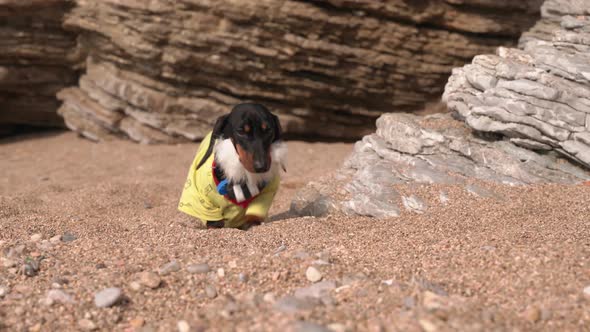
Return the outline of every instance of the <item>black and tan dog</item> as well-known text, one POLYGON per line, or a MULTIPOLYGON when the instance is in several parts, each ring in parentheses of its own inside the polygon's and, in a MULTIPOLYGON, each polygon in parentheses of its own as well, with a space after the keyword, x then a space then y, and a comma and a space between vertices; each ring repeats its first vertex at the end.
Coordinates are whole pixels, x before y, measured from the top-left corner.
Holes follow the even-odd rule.
POLYGON ((245 103, 234 107, 230 114, 221 116, 217 121, 212 132, 207 135, 200 145, 196 156, 192 164, 180 199, 179 210, 199 219, 209 228, 233 227, 238 228, 245 228, 263 221, 266 217, 280 183, 280 169, 285 170, 285 162, 287 150, 286 145, 281 139, 281 128, 278 118, 261 104, 245 103))

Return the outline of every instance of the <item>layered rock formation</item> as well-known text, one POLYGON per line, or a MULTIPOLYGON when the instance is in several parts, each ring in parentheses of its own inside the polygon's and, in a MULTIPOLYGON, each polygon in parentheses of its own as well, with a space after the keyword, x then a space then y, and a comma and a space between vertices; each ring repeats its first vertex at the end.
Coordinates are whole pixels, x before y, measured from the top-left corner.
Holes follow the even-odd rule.
MULTIPOLYGON (((312 215, 319 216, 334 212, 380 217, 398 216, 402 208, 420 213, 428 209, 428 204, 417 192, 420 184, 440 184, 461 187, 472 194, 490 198, 501 199, 485 187, 489 183, 516 185, 542 183, 580 183, 590 178, 590 101, 590 1, 548 0, 543 7, 544 19, 520 40, 523 49, 499 48, 496 55, 483 55, 475 57, 472 64, 455 70, 446 88, 444 99, 453 113, 421 117, 405 114, 386 114, 377 121, 377 132, 357 143, 354 152, 342 169, 328 180, 309 184, 293 201, 291 211, 295 215, 312 215), (407 192, 399 191, 404 185, 412 187, 407 192), (545 32, 553 26, 552 38, 545 32)), ((447 204, 448 196, 441 190, 437 204, 447 204)))
POLYGON ((63 126, 63 121, 57 114, 59 103, 55 96, 58 91, 76 82, 76 74, 73 68, 78 58, 76 51, 76 38, 74 34, 65 31, 62 27, 63 16, 70 9, 72 4, 65 0, 0 0, 0 125, 8 128, 9 125, 22 124, 40 126, 63 126))
MULTIPOLYGON (((411 114, 384 114, 377 122, 377 132, 356 143, 354 152, 340 171, 323 181, 311 183, 298 193, 291 206, 291 214, 301 216, 306 215, 321 216, 331 213, 343 213, 383 218, 398 216, 401 208, 421 212, 427 209, 427 203, 418 195, 404 195, 395 188, 401 185, 439 184, 463 186, 468 192, 485 197, 494 197, 493 193, 480 184, 488 182, 514 185, 544 183, 577 183, 590 179, 590 174, 551 152, 540 154, 517 146, 506 140, 497 140, 478 136, 464 122, 453 119, 449 113, 431 115, 423 117, 411 114)), ((440 203, 446 203, 445 193, 441 192, 440 203)))
POLYGON ((65 90, 58 96, 65 102, 60 111, 70 128, 98 141, 112 134, 124 135, 141 142, 162 142, 180 139, 199 139, 208 131, 215 118, 239 101, 252 100, 264 103, 280 114, 287 133, 341 138, 359 137, 374 126, 374 120, 385 111, 418 109, 427 101, 439 96, 452 68, 469 61, 473 55, 490 51, 499 45, 509 44, 536 20, 541 0, 517 1, 412 1, 270 0, 230 1, 160 0, 146 1, 120 0, 80 1, 66 22, 67 27, 80 33, 83 48, 89 52, 87 70, 78 87, 65 90))
POLYGON ((524 33, 519 42, 519 48, 525 48, 529 42, 536 43, 540 41, 551 41, 556 30, 560 28, 563 17, 568 16, 582 16, 590 14, 590 3, 586 0, 551 0, 545 2, 541 8, 542 14, 542 18, 528 31, 524 33))
MULTIPOLYGON (((554 13, 559 10, 564 10, 568 15, 562 17, 560 27, 554 31, 552 40, 535 39, 533 33, 527 36, 522 49, 500 48, 496 55, 482 55, 475 58, 472 64, 456 70, 448 83, 444 97, 450 109, 460 114, 473 129, 483 132, 497 133, 507 137, 515 144, 529 149, 541 151, 556 151, 590 168, 590 11, 590 1, 572 2, 572 6, 558 6, 562 1, 548 1, 544 6, 544 12, 554 13)), ((553 23, 554 17, 550 16, 545 21, 553 23)))

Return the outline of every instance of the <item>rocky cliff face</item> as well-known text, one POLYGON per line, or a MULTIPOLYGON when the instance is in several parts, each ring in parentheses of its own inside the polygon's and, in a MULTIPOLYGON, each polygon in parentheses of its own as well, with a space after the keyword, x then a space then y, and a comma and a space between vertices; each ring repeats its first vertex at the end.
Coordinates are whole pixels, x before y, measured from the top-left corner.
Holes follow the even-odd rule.
POLYGON ((73 5, 67 0, 0 0, 0 126, 23 124, 39 126, 63 126, 63 121, 56 113, 59 103, 55 96, 58 91, 76 82, 76 75, 73 68, 78 58, 75 35, 65 31, 62 27, 63 16, 73 5))
POLYGON ((590 178, 590 101, 590 1, 548 0, 543 7, 544 19, 520 40, 522 49, 499 48, 496 55, 482 55, 475 57, 472 64, 455 70, 446 88, 444 98, 453 114, 441 114, 424 117, 408 114, 386 114, 377 121, 377 132, 357 143, 353 154, 340 171, 327 180, 310 184, 298 194, 292 205, 292 214, 320 216, 332 212, 379 217, 397 216, 404 209, 420 213, 427 210, 429 204, 447 204, 448 198, 443 190, 437 202, 426 202, 419 193, 421 184, 456 186, 472 194, 493 199, 502 199, 486 188, 486 184, 495 183, 515 185, 545 183, 580 183, 590 178), (554 27, 550 37, 546 30, 554 27))
POLYGON ((66 21, 67 27, 80 33, 81 46, 88 52, 87 69, 78 86, 62 91, 58 97, 65 102, 60 111, 70 128, 96 140, 107 138, 112 134, 127 136, 139 142, 167 142, 179 139, 199 139, 208 131, 215 118, 239 101, 252 100, 264 103, 279 113, 287 133, 342 138, 358 137, 368 132, 379 115, 386 111, 418 109, 427 101, 439 97, 452 68, 468 62, 475 54, 489 52, 499 45, 510 44, 534 22, 541 1, 416 1, 268 0, 246 1, 215 0, 148 1, 120 0, 90 1, 81 0, 66 21))

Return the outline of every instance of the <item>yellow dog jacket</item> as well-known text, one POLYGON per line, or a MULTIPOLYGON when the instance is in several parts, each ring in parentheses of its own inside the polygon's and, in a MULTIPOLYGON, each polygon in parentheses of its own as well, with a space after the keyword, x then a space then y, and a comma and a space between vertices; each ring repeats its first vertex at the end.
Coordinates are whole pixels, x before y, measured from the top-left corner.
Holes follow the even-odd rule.
POLYGON ((206 227, 207 221, 225 221, 225 227, 235 228, 242 226, 245 222, 245 216, 255 216, 265 220, 280 183, 280 178, 277 174, 269 183, 263 183, 255 185, 249 184, 233 185, 229 192, 220 194, 217 188, 223 174, 215 164, 215 153, 211 154, 206 162, 197 170, 197 166, 205 154, 209 145, 216 143, 211 141, 211 133, 209 133, 200 144, 195 158, 190 168, 178 206, 178 210, 201 220, 206 227))

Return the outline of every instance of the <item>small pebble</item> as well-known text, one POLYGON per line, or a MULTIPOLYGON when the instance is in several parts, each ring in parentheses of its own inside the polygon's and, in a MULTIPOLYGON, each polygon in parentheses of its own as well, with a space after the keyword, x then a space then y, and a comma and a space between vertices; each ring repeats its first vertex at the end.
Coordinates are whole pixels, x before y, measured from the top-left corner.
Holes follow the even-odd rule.
POLYGON ((139 282, 143 285, 148 287, 149 288, 154 289, 159 287, 161 283, 161 278, 155 273, 146 271, 139 274, 139 282))
POLYGON ((61 241, 61 237, 60 235, 56 235, 56 236, 51 237, 49 241, 50 243, 55 244, 59 243, 61 241))
POLYGON ((219 278, 224 278, 225 276, 225 270, 223 268, 219 268, 217 271, 217 274, 219 278))
POLYGON ((532 323, 536 323, 540 321, 542 313, 540 309, 534 306, 529 306, 525 311, 523 314, 524 318, 528 320, 528 321, 532 323))
POLYGON ((217 297, 217 291, 215 287, 216 286, 210 285, 212 284, 207 284, 205 287, 205 292, 208 298, 212 299, 217 297))
POLYGON ((31 242, 37 242, 41 240, 42 239, 42 235, 38 233, 36 234, 32 234, 30 238, 31 242))
POLYGON ((190 327, 189 323, 184 320, 182 320, 177 322, 177 328, 179 332, 188 332, 190 331, 190 327))
POLYGON ((25 309, 22 307, 16 307, 14 310, 14 314, 18 316, 19 316, 25 313, 25 309))
POLYGON ((28 332, 37 332, 41 331, 42 327, 41 323, 38 323, 34 325, 28 329, 28 332))
POLYGON ((39 263, 37 260, 31 259, 27 259, 24 265, 24 272, 25 276, 29 277, 33 277, 37 275, 39 271, 39 263))
POLYGON ((590 285, 586 287, 585 287, 583 291, 583 293, 586 297, 590 299, 590 285))
POLYGON ((165 276, 171 273, 176 272, 180 270, 180 265, 177 260, 170 261, 172 262, 167 263, 160 267, 159 274, 163 276, 165 276))
POLYGON ((310 266, 306 271, 306 276, 308 280, 312 282, 316 282, 320 281, 323 277, 320 271, 316 268, 312 266, 310 266))
POLYGON ((345 325, 338 323, 332 323, 327 326, 328 328, 329 329, 334 332, 344 332, 348 331, 347 327, 345 325))
POLYGON ((422 328, 424 332, 435 332, 439 330, 437 326, 433 323, 429 321, 424 319, 420 319, 418 322, 419 324, 422 328))
POLYGON ((86 331, 93 331, 97 329, 98 328, 94 322, 88 319, 82 319, 78 321, 78 325, 81 330, 86 331))
POLYGON ((191 264, 186 267, 186 269, 189 273, 194 274, 202 274, 210 272, 210 266, 206 263, 202 263, 198 264, 191 264))
POLYGON ((9 288, 6 286, 0 286, 0 298, 2 298, 8 294, 9 292, 9 288))
POLYGON ((276 300, 275 295, 271 292, 267 292, 269 293, 265 293, 263 297, 263 301, 269 303, 273 304, 272 303, 276 302, 276 300))
POLYGON ((66 243, 71 242, 77 239, 77 238, 74 234, 66 232, 61 237, 61 241, 66 242, 66 243))
POLYGON ((145 321, 143 318, 139 317, 132 319, 129 322, 130 327, 137 329, 141 328, 145 323, 145 321))
POLYGON ((239 273, 238 278, 242 283, 247 283, 249 279, 248 275, 244 273, 239 273))
POLYGON ((140 283, 136 281, 132 281, 134 282, 130 282, 129 287, 134 291, 140 291, 142 287, 140 283))
POLYGON ((144 201, 144 208, 147 209, 152 209, 153 207, 153 206, 150 202, 146 201, 144 201))
POLYGON ((122 298, 122 290, 119 288, 112 287, 114 288, 107 288, 95 294, 94 301, 95 305, 100 308, 103 308, 112 306, 119 302, 122 298))

